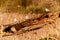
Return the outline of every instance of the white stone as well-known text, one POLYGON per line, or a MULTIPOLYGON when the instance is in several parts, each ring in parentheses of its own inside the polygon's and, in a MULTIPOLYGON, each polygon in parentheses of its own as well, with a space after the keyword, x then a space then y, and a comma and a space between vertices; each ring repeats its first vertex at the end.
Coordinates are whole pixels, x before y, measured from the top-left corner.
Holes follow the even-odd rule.
POLYGON ((25 16, 26 19, 29 19, 29 16, 25 16))
POLYGON ((44 10, 47 12, 51 11, 47 8, 44 10))
POLYGON ((14 18, 14 22, 17 22, 17 20, 18 19, 14 18))
POLYGON ((17 31, 14 26, 13 28, 12 26, 11 31, 16 32, 17 31))

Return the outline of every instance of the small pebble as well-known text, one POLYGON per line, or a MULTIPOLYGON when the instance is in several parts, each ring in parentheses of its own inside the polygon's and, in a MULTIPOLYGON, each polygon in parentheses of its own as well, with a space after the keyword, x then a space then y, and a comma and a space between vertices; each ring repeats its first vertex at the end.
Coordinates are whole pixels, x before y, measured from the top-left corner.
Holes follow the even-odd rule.
POLYGON ((45 8, 45 11, 47 12, 51 11, 47 8, 45 8))
POLYGON ((13 28, 12 26, 11 30, 12 32, 16 32, 17 31, 14 26, 13 28))
POLYGON ((29 19, 29 16, 25 16, 26 19, 29 19))
POLYGON ((14 18, 14 22, 17 22, 17 20, 18 19, 14 18))

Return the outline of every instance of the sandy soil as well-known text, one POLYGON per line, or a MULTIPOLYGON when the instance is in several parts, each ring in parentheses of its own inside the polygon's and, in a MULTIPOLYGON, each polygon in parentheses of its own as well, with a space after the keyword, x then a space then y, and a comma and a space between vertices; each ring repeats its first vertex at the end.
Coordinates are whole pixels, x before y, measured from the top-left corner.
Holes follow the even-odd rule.
MULTIPOLYGON (((53 13, 55 12, 49 14, 49 18, 47 18, 47 20, 45 19, 43 19, 46 20, 46 22, 48 21, 48 23, 45 24, 47 25, 45 25, 41 28, 36 30, 26 32, 18 35, 14 35, 2 37, 0 37, 0 40, 39 40, 40 38, 49 37, 53 38, 55 40, 60 40, 60 18, 58 18, 59 14, 59 12, 58 12, 53 13), (54 14, 53 15, 53 16, 50 15, 54 14), (51 22, 51 23, 50 24, 50 22, 51 22)), ((7 15, 8 15, 8 14, 7 13, 7 15)), ((11 14, 10 13, 10 15, 11 15, 11 14)), ((13 15, 14 15, 14 14, 13 13, 13 15)), ((12 17, 12 19, 13 19, 13 18, 12 17)), ((39 23, 39 25, 40 25, 40 24, 39 23)), ((37 24, 37 26, 38 26, 38 25, 37 24)), ((19 32, 18 31, 18 33, 19 33, 19 32)), ((43 21, 43 20, 42 20, 42 21, 43 21)))

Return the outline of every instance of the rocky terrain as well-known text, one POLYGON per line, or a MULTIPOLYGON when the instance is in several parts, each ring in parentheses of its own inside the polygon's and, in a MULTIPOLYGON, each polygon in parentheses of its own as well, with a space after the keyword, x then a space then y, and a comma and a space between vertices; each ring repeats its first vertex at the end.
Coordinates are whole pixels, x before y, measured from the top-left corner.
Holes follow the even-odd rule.
MULTIPOLYGON (((53 40, 60 40, 60 29, 59 30, 60 22, 59 22, 60 21, 60 18, 59 17, 60 17, 60 14, 59 13, 60 13, 60 11, 57 12, 49 13, 47 14, 48 16, 41 17, 39 20, 38 19, 35 19, 35 20, 38 20, 38 21, 35 22, 35 23, 38 22, 38 24, 35 24, 31 26, 30 27, 29 26, 26 26, 28 28, 29 27, 29 29, 26 30, 25 32, 23 31, 23 33, 21 33, 21 31, 20 31, 21 29, 19 31, 17 31, 17 33, 13 33, 13 35, 9 35, 9 36, 4 34, 5 36, 4 37, 1 35, 0 40, 40 40, 41 38, 48 37, 52 38, 53 40), (34 29, 35 27, 39 29, 34 29), (32 30, 29 30, 31 28, 32 30), (28 32, 27 30, 29 30, 28 32), (43 24, 43 25, 42 24, 43 24), (18 34, 18 35, 17 35, 18 34)), ((23 24, 26 25, 27 24, 28 25, 29 22, 26 23, 26 24, 23 24)), ((34 22, 33 23, 34 23, 34 22)), ((25 29, 26 29, 26 28, 25 29)))
POLYGON ((24 1, 20 0, 15 1, 17 0, 13 1, 15 0, 12 1, 8 0, 10 1, 5 0, 7 1, 3 0, 3 3, 1 0, 0 7, 0 40, 60 40, 60 1, 58 0, 35 0, 31 1, 33 0, 27 0, 25 1, 23 0, 24 1), (21 3, 21 4, 18 3, 22 2, 21 3))

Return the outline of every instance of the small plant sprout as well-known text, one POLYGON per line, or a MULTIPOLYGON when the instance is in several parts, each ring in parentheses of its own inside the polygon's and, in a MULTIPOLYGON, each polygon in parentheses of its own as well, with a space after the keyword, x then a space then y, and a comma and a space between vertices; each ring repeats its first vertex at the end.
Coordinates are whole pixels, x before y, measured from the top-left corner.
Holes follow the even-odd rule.
POLYGON ((45 11, 47 12, 51 11, 47 8, 45 8, 45 11))
POLYGON ((29 19, 29 16, 25 16, 26 19, 29 19))

